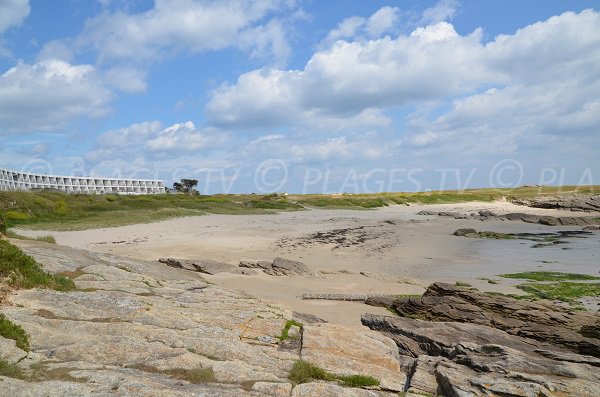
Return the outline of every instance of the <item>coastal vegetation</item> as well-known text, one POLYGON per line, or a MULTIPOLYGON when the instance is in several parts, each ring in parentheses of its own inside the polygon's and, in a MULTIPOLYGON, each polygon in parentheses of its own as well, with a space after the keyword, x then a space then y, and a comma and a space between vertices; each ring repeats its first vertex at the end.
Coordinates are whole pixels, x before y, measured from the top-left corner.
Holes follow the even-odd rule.
POLYGON ((306 383, 314 380, 333 381, 340 381, 342 385, 349 387, 359 387, 378 386, 380 381, 370 376, 360 375, 336 375, 306 361, 302 360, 298 360, 294 364, 288 376, 289 380, 296 384, 306 383))
POLYGON ((595 297, 600 296, 600 283, 589 282, 592 280, 600 280, 600 277, 584 274, 556 272, 551 272, 526 272, 500 275, 500 277, 515 279, 527 280, 527 283, 520 284, 515 286, 536 298, 558 300, 572 303, 581 298, 588 297, 595 297))
POLYGON ((39 264, 30 256, 26 255, 23 251, 6 240, 0 240, 0 278, 11 287, 19 289, 32 288, 36 287, 49 288, 61 291, 69 291, 75 288, 73 281, 69 278, 64 276, 52 274, 45 272, 39 264))
POLYGON ((258 195, 250 194, 193 195, 187 194, 143 195, 93 195, 67 194, 54 191, 20 192, 0 192, 0 213, 5 219, 6 227, 63 231, 68 230, 81 230, 152 222, 179 217, 208 214, 229 214, 233 215, 254 214, 265 214, 284 211, 294 211, 310 208, 371 209, 392 205, 437 204, 482 201, 486 202, 504 199, 510 200, 573 192, 587 193, 600 190, 596 186, 573 187, 525 187, 514 189, 472 189, 468 190, 408 193, 332 194, 285 195, 279 194, 258 195))
POLYGON ((21 349, 28 352, 29 350, 29 339, 26 333, 23 328, 9 320, 4 314, 0 313, 0 336, 9 339, 15 340, 16 346, 21 349))

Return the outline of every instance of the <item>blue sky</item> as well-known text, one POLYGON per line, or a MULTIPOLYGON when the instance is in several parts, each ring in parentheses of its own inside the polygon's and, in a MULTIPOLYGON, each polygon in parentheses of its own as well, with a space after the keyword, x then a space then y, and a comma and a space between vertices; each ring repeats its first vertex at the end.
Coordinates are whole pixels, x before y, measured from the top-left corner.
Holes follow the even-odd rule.
POLYGON ((600 184, 600 11, 596 1, 407 1, 226 0, 86 1, 0 0, 0 166, 39 172, 86 175, 163 178, 167 183, 186 177, 199 179, 201 192, 357 192, 430 190, 476 187, 512 187, 523 184, 600 184))

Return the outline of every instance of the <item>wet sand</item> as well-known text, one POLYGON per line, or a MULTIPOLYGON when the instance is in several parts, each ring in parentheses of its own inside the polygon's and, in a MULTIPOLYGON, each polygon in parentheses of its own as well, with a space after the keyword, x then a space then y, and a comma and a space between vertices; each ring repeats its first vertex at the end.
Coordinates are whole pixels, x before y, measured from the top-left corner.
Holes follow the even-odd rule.
MULTIPOLYGON (((359 303, 301 300, 301 294, 309 293, 419 294, 433 281, 465 281, 480 289, 500 292, 521 293, 513 287, 517 281, 494 277, 500 273, 534 270, 572 271, 597 275, 599 269, 600 233, 595 233, 591 239, 574 242, 566 253, 559 247, 532 249, 530 242, 470 239, 453 236, 455 229, 468 227, 483 230, 518 233, 582 229, 563 227, 558 228, 512 221, 485 221, 416 215, 421 210, 462 212, 469 213, 484 209, 498 213, 523 212, 556 216, 577 216, 590 215, 556 210, 533 209, 502 202, 488 203, 465 203, 449 205, 393 206, 372 210, 310 210, 269 215, 210 215, 174 219, 156 223, 74 232, 52 232, 59 244, 101 252, 107 252, 134 258, 156 260, 162 257, 189 259, 202 258, 238 264, 241 258, 264 259, 270 260, 277 256, 300 261, 306 264, 316 273, 316 277, 301 277, 269 276, 262 273, 250 276, 224 273, 205 276, 208 280, 227 287, 243 291, 271 302, 284 304, 293 310, 319 316, 328 321, 349 325, 358 325, 361 313, 386 313, 385 309, 369 307, 359 303), (486 277, 497 279, 500 284, 488 284, 486 277)), ((17 230, 22 234, 33 236, 49 233, 17 230)))

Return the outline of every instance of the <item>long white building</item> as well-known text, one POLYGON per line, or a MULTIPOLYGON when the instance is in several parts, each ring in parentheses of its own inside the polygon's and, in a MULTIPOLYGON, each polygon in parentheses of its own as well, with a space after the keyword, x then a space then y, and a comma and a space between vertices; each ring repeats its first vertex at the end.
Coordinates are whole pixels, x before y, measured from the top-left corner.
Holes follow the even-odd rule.
POLYGON ((37 189, 52 189, 67 193, 90 194, 107 194, 111 193, 120 194, 161 194, 166 192, 163 181, 159 180, 131 179, 90 177, 47 175, 13 171, 0 168, 0 191, 25 191, 37 189))

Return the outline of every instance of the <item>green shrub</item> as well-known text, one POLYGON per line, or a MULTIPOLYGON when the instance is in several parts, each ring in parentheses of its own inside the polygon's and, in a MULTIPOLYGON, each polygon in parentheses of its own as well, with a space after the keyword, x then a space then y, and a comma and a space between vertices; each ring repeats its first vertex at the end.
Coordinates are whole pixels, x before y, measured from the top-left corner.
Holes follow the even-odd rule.
POLYGON ((29 215, 25 213, 18 211, 7 211, 5 216, 7 220, 13 220, 20 221, 29 219, 29 215))
POLYGON ((9 320, 4 314, 0 313, 0 336, 9 339, 15 340, 17 347, 28 352, 29 350, 29 342, 28 337, 26 333, 23 328, 9 320))
POLYGON ((0 240, 0 278, 6 278, 10 286, 20 288, 46 287, 61 291, 73 290, 75 286, 72 280, 64 276, 54 275, 44 271, 35 259, 25 254, 17 247, 5 240, 0 240))
POLYGON ((61 200, 60 200, 56 202, 55 205, 54 211, 56 215, 62 216, 66 215, 68 212, 68 206, 66 202, 61 200))

